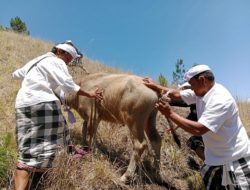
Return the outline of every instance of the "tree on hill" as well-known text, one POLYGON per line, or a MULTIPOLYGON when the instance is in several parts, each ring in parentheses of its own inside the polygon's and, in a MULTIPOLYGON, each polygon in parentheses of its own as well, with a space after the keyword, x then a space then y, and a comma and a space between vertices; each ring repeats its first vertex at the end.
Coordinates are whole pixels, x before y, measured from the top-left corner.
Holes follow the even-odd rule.
POLYGON ((10 23, 11 29, 16 32, 21 33, 23 33, 29 35, 30 33, 27 29, 25 22, 23 22, 17 15, 15 18, 11 18, 10 23))
POLYGON ((158 78, 159 84, 166 87, 168 86, 168 82, 166 78, 160 73, 159 77, 158 78))
POLYGON ((0 30, 5 30, 5 27, 1 25, 0 26, 0 30))
POLYGON ((185 71, 186 72, 184 63, 182 59, 178 59, 175 65, 175 72, 174 70, 172 77, 173 75, 173 84, 175 85, 182 84, 184 81, 183 77, 184 78, 185 71))

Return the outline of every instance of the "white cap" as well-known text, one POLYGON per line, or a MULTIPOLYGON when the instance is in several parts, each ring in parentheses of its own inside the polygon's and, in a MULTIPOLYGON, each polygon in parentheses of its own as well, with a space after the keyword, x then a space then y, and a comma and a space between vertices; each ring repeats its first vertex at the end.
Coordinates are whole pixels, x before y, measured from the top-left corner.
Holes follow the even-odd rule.
POLYGON ((74 59, 80 57, 80 55, 78 55, 76 49, 72 46, 68 44, 64 43, 65 44, 59 44, 55 47, 57 48, 65 51, 69 53, 73 58, 74 59))
POLYGON ((205 71, 207 71, 212 70, 206 65, 197 65, 195 66, 190 68, 184 75, 184 80, 187 81, 188 81, 195 76, 205 71))
POLYGON ((65 43, 69 43, 73 44, 74 43, 70 40, 66 40, 65 43))

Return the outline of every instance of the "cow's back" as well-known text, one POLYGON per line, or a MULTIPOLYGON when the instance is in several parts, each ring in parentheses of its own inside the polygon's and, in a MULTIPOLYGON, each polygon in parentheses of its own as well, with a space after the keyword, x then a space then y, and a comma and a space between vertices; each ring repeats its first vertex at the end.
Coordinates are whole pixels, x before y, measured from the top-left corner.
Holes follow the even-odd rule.
MULTIPOLYGON (((134 75, 122 74, 114 74, 99 73, 95 74, 91 74, 84 78, 79 81, 82 89, 87 90, 95 89, 97 87, 103 90, 103 100, 102 104, 98 108, 102 119, 107 121, 125 123, 128 117, 135 116, 139 114, 144 115, 149 115, 152 111, 158 99, 157 94, 142 83, 142 78, 134 75)), ((90 102, 92 100, 85 97, 81 97, 79 101, 85 101, 85 105, 88 104, 86 101, 90 102)))

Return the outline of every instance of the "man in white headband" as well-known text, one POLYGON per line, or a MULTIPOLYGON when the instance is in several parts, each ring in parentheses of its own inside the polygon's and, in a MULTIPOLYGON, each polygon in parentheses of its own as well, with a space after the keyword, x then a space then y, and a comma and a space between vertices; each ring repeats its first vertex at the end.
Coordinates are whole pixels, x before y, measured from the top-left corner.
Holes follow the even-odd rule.
POLYGON ((246 130, 241 121, 237 105, 234 99, 228 90, 220 84, 216 83, 214 77, 213 73, 207 65, 196 65, 188 70, 184 75, 184 79, 191 85, 191 89, 183 90, 180 91, 163 87, 155 83, 151 80, 147 78, 143 79, 145 85, 161 94, 167 92, 167 97, 159 101, 156 106, 160 112, 179 126, 179 127, 193 135, 201 135, 203 139, 205 148, 205 156, 204 165, 201 170, 205 187, 208 189, 249 189, 250 185, 250 145, 248 136, 246 130), (181 116, 172 109, 168 103, 175 100, 182 100, 188 104, 196 104, 198 121, 191 121, 181 116))
POLYGON ((56 45, 56 48, 59 49, 64 50, 64 51, 69 53, 72 57, 74 59, 80 57, 80 55, 78 55, 76 50, 72 45, 64 43, 65 44, 60 44, 56 45))
POLYGON ((185 73, 184 78, 186 82, 187 80, 187 82, 192 78, 195 76, 196 76, 201 73, 206 71, 210 71, 212 70, 208 67, 210 66, 204 65, 197 65, 191 68, 185 73))
POLYGON ((37 186, 36 182, 29 184, 29 179, 39 178, 49 169, 53 167, 52 163, 55 157, 59 147, 67 146, 69 143, 69 130, 61 111, 60 99, 53 93, 58 87, 67 92, 74 92, 81 96, 86 96, 90 98, 102 99, 102 93, 97 89, 89 91, 85 91, 73 81, 72 77, 69 73, 66 65, 70 63, 74 59, 79 57, 79 55, 74 47, 69 44, 64 43, 57 45, 49 52, 30 61, 21 68, 17 70, 13 73, 13 78, 18 79, 22 81, 22 86, 18 92, 16 99, 16 132, 19 155, 15 173, 15 189, 20 190, 33 189, 37 186))

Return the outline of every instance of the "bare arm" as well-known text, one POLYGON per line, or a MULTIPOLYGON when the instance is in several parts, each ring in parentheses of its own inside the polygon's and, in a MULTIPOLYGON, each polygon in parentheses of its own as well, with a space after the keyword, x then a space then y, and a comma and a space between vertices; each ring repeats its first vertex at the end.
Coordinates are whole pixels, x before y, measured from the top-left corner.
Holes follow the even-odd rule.
POLYGON ((181 101, 182 99, 180 93, 180 91, 175 89, 169 89, 165 95, 166 96, 171 100, 168 101, 172 102, 177 101, 181 101))
POLYGON ((165 94, 169 89, 166 87, 160 85, 156 83, 150 78, 143 78, 142 81, 143 79, 143 84, 144 84, 148 87, 155 91, 159 94, 165 94))
POLYGON ((174 101, 178 101, 182 100, 181 98, 180 91, 175 89, 170 89, 166 87, 160 85, 156 83, 150 78, 143 78, 143 84, 144 84, 148 87, 155 91, 159 94, 163 96, 163 98, 169 99, 167 100, 170 102, 174 101))
POLYGON ((194 135, 202 135, 209 131, 210 130, 203 125, 198 122, 192 121, 180 116, 175 112, 173 111, 171 107, 167 101, 161 100, 156 105, 156 106, 161 113, 172 120, 172 121, 184 130, 194 135))

